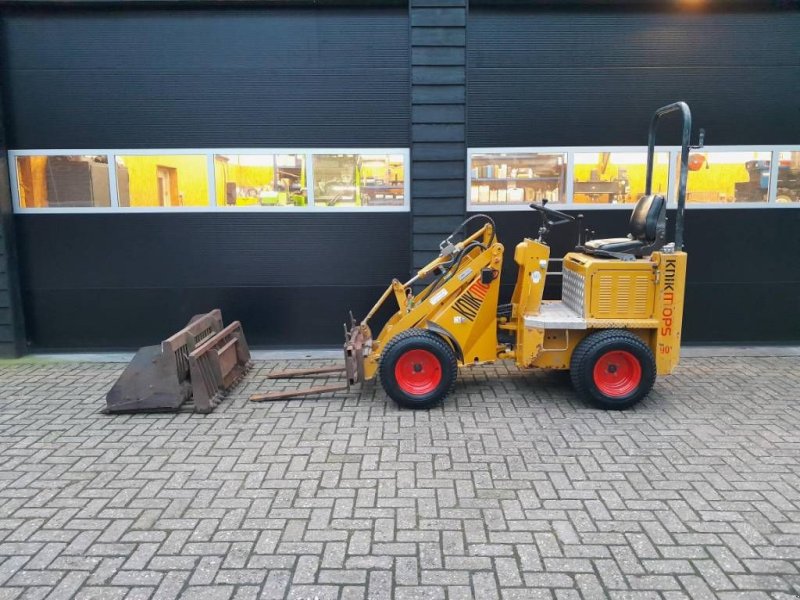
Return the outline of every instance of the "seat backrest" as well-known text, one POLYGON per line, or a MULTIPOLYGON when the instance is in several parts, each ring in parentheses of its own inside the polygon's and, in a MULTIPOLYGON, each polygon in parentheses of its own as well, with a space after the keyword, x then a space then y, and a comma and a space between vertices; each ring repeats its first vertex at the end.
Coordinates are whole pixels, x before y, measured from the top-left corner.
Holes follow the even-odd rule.
POLYGON ((660 195, 643 195, 637 202, 631 215, 630 222, 630 232, 634 239, 644 242, 651 243, 656 240, 660 223, 663 229, 665 223, 666 213, 666 202, 664 197, 660 195))

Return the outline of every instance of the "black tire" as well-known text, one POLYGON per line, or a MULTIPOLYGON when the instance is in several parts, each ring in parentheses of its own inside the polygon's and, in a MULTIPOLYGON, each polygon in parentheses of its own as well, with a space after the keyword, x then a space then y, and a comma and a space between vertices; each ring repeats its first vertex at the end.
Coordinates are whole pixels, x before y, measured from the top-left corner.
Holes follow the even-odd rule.
POLYGON ((384 391, 401 407, 412 409, 428 409, 440 403, 453 389, 457 375, 457 359, 450 345, 439 336, 427 330, 421 329, 410 329, 399 334, 389 341, 382 354, 379 366, 379 378, 384 391))
POLYGON ((646 397, 655 383, 656 373, 655 359, 651 350, 639 337, 625 330, 610 329, 592 333, 580 342, 573 352, 570 365, 570 374, 573 386, 577 393, 594 406, 607 410, 621 410, 631 407, 646 397))

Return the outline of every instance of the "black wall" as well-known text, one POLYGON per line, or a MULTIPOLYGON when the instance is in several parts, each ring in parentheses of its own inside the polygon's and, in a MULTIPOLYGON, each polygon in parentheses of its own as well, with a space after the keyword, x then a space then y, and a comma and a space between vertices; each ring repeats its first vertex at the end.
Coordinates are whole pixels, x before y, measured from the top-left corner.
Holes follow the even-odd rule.
POLYGON ((464 198, 466 167, 466 44, 467 0, 410 0, 412 60, 411 68, 412 138, 411 148, 413 248, 413 271, 424 266, 438 250, 438 242, 455 229, 462 220, 466 209, 464 198))
MULTIPOLYGON (((695 126, 705 128, 708 145, 798 144, 800 134, 800 10, 778 10, 691 13, 665 10, 574 6, 568 9, 471 9, 468 30, 468 143, 469 147, 646 145, 648 121, 654 109, 679 99, 686 100, 692 109, 695 126)), ((796 245, 800 235, 800 212, 795 208, 734 209, 698 209, 689 207, 686 214, 686 246, 689 256, 684 342, 787 342, 800 340, 800 265, 796 245)), ((532 212, 494 212, 501 238, 509 249, 524 236, 534 237, 539 224, 532 212)), ((586 225, 596 230, 598 237, 615 237, 627 234, 627 210, 584 210, 586 225)), ((560 257, 574 246, 575 231, 566 226, 552 231, 553 257, 560 257)), ((678 120, 662 125, 660 143, 679 144, 678 120)), ((504 292, 509 296, 515 271, 508 255, 504 278, 504 292)), ((560 284, 555 278, 546 290, 551 299, 560 295, 560 284)))
MULTIPOLYGON (((16 357, 24 353, 24 323, 19 285, 17 249, 15 237, 14 219, 9 180, 9 166, 6 153, 7 149, 4 133, 0 125, 0 357, 16 357)), ((0 119, 2 119, 2 102, 0 102, 0 119)))
POLYGON ((99 148, 284 147, 355 145, 407 147, 409 142, 408 19, 404 10, 359 8, 246 10, 233 7, 224 9, 186 10, 103 9, 85 10, 56 9, 9 13, 4 20, 9 142, 13 148, 99 148))
MULTIPOLYGON (((362 315, 392 277, 402 277, 437 251, 437 242, 463 217, 467 146, 641 145, 652 109, 680 98, 689 102, 709 144, 798 144, 800 135, 800 14, 795 10, 747 10, 683 13, 645 3, 572 3, 517 2, 527 8, 467 6, 467 0, 411 0, 405 8, 364 3, 364 7, 290 8, 207 5, 190 9, 160 8, 129 2, 86 9, 46 6, 2 12, 4 122, 9 148, 304 147, 410 147, 412 176, 412 213, 172 213, 15 216, 17 242, 5 242, 18 252, 28 340, 34 349, 130 348, 155 342, 184 324, 189 315, 220 305, 227 319, 241 319, 253 345, 302 346, 338 343, 347 308, 362 315)), ((690 254, 685 336, 687 342, 800 341, 800 271, 796 263, 800 212, 791 208, 708 210, 688 209, 686 235, 690 254)), ((504 291, 511 292, 513 245, 538 227, 531 212, 494 212, 507 251, 504 291)), ((599 236, 625 234, 628 215, 625 210, 591 210, 585 216, 599 236)), ((574 232, 554 230, 554 257, 571 249, 574 232)), ((557 281, 546 292, 555 298, 557 281)))
MULTIPOLYGON (((471 10, 468 31, 468 146, 646 145, 646 126, 655 107, 683 99, 692 107, 695 123, 707 129, 706 145, 797 144, 800 136, 800 10, 762 10, 755 12, 724 12, 648 11, 594 7, 581 10, 471 10)), ((676 134, 668 143, 680 141, 676 134)))
POLYGON ((63 349, 128 348, 155 343, 184 325, 190 316, 220 306, 226 320, 241 319, 250 344, 309 347, 343 342, 342 324, 346 321, 348 308, 363 316, 394 277, 408 271, 410 218, 408 214, 373 213, 329 215, 310 214, 204 213, 177 215, 127 214, 21 215, 17 217, 22 271, 27 274, 24 290, 29 338, 38 346, 63 349))
MULTIPOLYGON (((8 109, 6 123, 11 148, 356 147, 409 147, 409 28, 407 11, 401 8, 261 9, 106 9, 45 9, 6 13, 3 20, 4 85, 8 109)), ((183 325, 191 315, 218 306, 227 320, 240 319, 252 345, 308 346, 339 343, 348 308, 363 315, 393 277, 407 275, 411 261, 411 225, 408 213, 232 213, 16 215, 28 341, 33 349, 131 348, 156 342, 183 325)))

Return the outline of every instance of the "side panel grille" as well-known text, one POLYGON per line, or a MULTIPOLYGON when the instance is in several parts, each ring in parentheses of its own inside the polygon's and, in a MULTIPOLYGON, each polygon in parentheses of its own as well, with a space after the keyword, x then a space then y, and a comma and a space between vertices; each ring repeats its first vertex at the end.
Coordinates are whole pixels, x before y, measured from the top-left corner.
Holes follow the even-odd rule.
POLYGON ((649 283, 650 277, 643 275, 638 275, 635 279, 633 306, 633 310, 636 315, 645 318, 650 317, 652 310, 652 304, 650 295, 651 289, 649 283))
POLYGON ((595 274, 592 278, 592 285, 591 318, 623 318, 630 319, 651 317, 653 308, 653 286, 651 285, 652 275, 639 272, 616 271, 612 272, 595 274))

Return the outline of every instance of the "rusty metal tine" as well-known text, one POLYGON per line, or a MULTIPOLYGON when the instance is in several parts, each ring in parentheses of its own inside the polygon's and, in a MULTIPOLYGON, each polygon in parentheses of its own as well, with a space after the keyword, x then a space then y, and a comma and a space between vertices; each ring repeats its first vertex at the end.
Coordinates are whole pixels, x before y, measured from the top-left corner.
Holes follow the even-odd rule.
POLYGON ((276 379, 298 377, 303 377, 318 374, 345 372, 345 366, 336 366, 334 367, 311 368, 307 369, 295 369, 269 373, 265 378, 272 379, 276 379))
POLYGON ((210 348, 222 341, 229 335, 235 332, 236 330, 241 328, 241 325, 239 321, 234 321, 226 327, 206 338, 189 353, 199 357, 210 348))
POLYGON ((300 390, 296 390, 280 392, 276 392, 261 394, 255 394, 250 397, 250 401, 255 402, 275 401, 311 395, 321 394, 329 392, 349 390, 349 385, 343 384, 338 385, 334 385, 313 387, 300 390))

